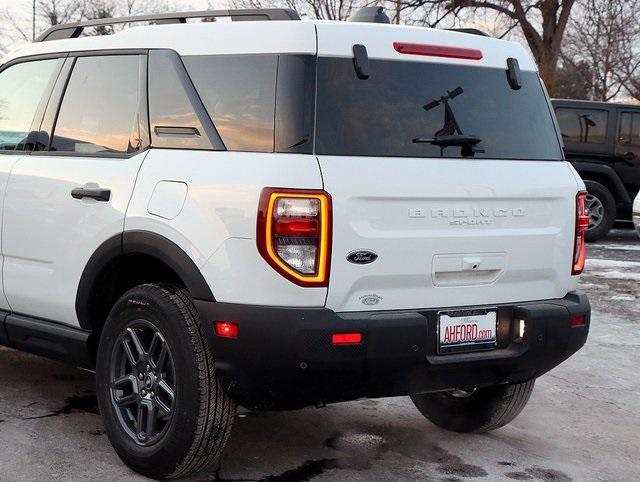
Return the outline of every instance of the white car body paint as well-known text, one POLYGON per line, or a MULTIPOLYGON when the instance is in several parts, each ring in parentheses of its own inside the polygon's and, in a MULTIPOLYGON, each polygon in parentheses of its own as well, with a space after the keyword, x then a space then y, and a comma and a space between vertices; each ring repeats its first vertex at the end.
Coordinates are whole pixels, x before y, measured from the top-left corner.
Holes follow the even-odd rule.
POLYGON ((89 259, 100 245, 123 230, 125 214, 139 168, 148 152, 144 152, 127 159, 116 159, 38 155, 22 156, 14 166, 6 193, 2 228, 3 234, 2 246, 4 259, 3 273, 5 294, 13 311, 52 320, 78 325, 75 307, 76 295, 81 275, 89 259), (111 189, 110 202, 102 202, 91 199, 73 199, 71 193, 72 189, 89 185, 111 189))
MULTIPOLYGON (((95 249, 105 240, 121 231, 144 230, 164 236, 179 246, 197 265, 218 301, 277 306, 328 307, 336 311, 391 310, 515 302, 562 297, 576 288, 577 278, 571 276, 576 191, 584 187, 567 162, 553 162, 353 157, 153 149, 127 160, 112 160, 28 155, 18 160, 6 191, 3 244, 5 292, 14 311, 77 325, 75 298, 82 269, 95 249), (329 288, 305 288, 295 285, 274 271, 259 254, 256 245, 256 219, 259 194, 267 186, 327 190, 333 198, 333 249, 329 288), (109 203, 73 200, 69 194, 72 188, 92 181, 112 189, 113 197, 109 203), (169 207, 154 198, 154 191, 164 182, 183 183, 188 187, 179 210, 178 194, 169 207), (434 278, 444 274, 432 264, 441 255, 461 265, 451 271, 446 286, 435 286, 434 278), (478 284, 466 278, 468 259, 477 259, 480 273, 489 266, 498 273, 478 284), (350 264, 345 257, 356 249, 374 250, 380 258, 365 266, 350 264), (487 217, 491 223, 475 224, 472 220, 487 217), (499 255, 497 265, 485 254, 499 255), (475 209, 485 210, 490 214, 475 214, 475 209)), ((518 43, 427 28, 307 21, 303 22, 222 22, 130 28, 111 36, 91 37, 29 44, 7 55, 3 61, 52 52, 123 49, 173 49, 181 55, 211 55, 279 53, 351 57, 354 39, 366 44, 371 58, 503 68, 507 57, 517 58, 522 70, 536 70, 532 59, 518 43), (482 60, 449 59, 400 54, 393 49, 393 41, 424 43, 482 49, 482 60)))

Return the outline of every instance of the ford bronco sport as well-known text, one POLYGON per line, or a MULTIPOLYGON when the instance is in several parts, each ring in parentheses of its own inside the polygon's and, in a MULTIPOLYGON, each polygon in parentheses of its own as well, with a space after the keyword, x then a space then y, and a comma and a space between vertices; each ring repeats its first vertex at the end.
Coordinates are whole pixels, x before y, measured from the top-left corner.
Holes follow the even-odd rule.
POLYGON ((553 103, 565 145, 565 155, 584 180, 587 191, 587 205, 590 219, 587 234, 587 241, 595 241, 606 236, 617 220, 628 222, 631 218, 631 209, 633 200, 640 190, 640 106, 586 101, 553 99, 553 103))
POLYGON ((586 200, 583 182, 563 155, 552 109, 531 58, 520 45, 469 33, 375 24, 301 21, 295 12, 284 10, 237 10, 158 15, 57 26, 5 57, 0 68, 2 229, 1 344, 95 370, 98 401, 108 437, 124 463, 150 477, 178 477, 203 470, 219 460, 233 424, 236 404, 255 410, 287 410, 359 398, 410 395, 419 411, 438 426, 458 432, 488 431, 509 423, 525 406, 537 378, 579 350, 588 336, 590 309, 586 297, 575 290, 585 261, 586 200), (91 35, 98 26, 149 22, 100 37, 91 35), (190 18, 223 16, 243 22, 186 22, 190 18))

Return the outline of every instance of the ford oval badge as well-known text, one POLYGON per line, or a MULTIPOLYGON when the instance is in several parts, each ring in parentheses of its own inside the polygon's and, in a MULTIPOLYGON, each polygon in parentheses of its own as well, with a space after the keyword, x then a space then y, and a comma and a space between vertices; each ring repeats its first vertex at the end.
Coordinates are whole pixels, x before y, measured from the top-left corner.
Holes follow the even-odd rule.
POLYGON ((357 264, 369 264, 373 262, 378 258, 377 254, 371 251, 363 250, 352 251, 347 257, 347 260, 352 263, 357 264))

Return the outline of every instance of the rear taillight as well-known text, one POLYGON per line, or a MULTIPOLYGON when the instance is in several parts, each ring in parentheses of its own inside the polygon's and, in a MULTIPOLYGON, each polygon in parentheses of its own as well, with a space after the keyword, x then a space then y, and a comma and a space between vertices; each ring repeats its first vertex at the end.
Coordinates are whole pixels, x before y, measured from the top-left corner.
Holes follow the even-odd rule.
POLYGON ((265 188, 261 194, 258 213, 257 232, 258 250, 265 260, 284 277, 301 286, 312 287, 320 287, 327 286, 329 273, 331 234, 331 199, 328 193, 318 190, 308 190, 265 188))
POLYGON ((575 233, 575 239, 572 271, 572 275, 577 275, 581 274, 585 266, 586 254, 586 247, 585 242, 586 234, 589 224, 589 218, 586 200, 587 192, 579 192, 576 198, 576 210, 575 233))

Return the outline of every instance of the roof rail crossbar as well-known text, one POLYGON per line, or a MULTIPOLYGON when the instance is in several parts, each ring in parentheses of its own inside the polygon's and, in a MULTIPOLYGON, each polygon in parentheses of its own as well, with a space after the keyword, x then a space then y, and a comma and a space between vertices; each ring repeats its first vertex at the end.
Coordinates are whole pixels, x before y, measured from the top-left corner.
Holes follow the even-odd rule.
POLYGON ((445 30, 463 33, 482 36, 489 37, 490 37, 490 35, 483 31, 475 28, 450 28, 445 30))
POLYGON ((87 28, 129 23, 146 22, 155 22, 159 24, 178 23, 186 23, 189 18, 207 18, 230 17, 232 21, 263 20, 273 21, 278 20, 301 20, 299 15, 295 10, 277 8, 267 9, 232 9, 169 13, 98 19, 57 25, 50 28, 38 37, 34 42, 76 38, 82 35, 83 31, 87 28))

